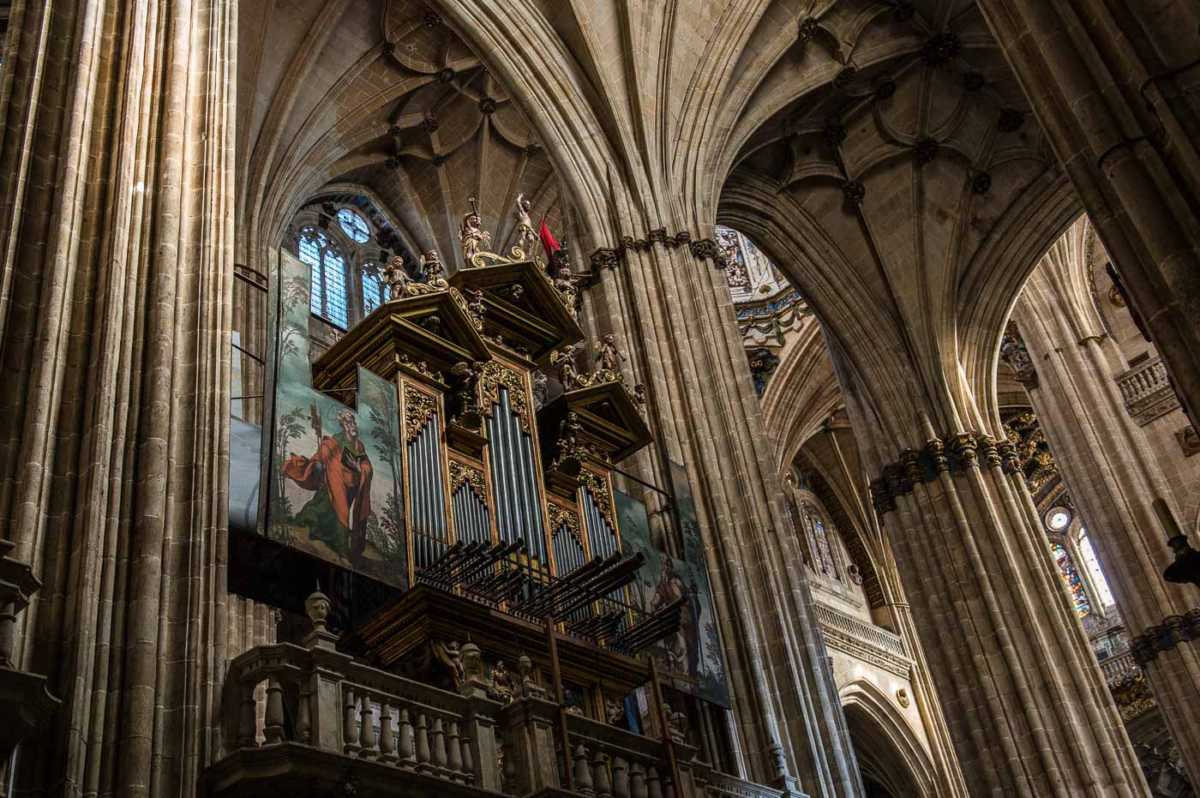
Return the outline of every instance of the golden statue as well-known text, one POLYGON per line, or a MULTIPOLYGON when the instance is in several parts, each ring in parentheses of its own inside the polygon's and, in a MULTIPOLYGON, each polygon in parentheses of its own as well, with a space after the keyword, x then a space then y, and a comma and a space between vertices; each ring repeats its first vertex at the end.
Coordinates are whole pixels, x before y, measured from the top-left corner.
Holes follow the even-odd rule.
POLYGON ((482 221, 478 211, 476 199, 472 196, 469 200, 471 209, 464 218, 460 230, 460 237, 466 269, 482 265, 479 261, 479 254, 486 252, 485 248, 491 241, 490 233, 482 229, 482 221))
POLYGON ((596 360, 596 366, 590 381, 597 383, 614 382, 624 383, 621 365, 626 356, 618 350, 615 341, 615 334, 609 333, 604 336, 595 348, 596 360))

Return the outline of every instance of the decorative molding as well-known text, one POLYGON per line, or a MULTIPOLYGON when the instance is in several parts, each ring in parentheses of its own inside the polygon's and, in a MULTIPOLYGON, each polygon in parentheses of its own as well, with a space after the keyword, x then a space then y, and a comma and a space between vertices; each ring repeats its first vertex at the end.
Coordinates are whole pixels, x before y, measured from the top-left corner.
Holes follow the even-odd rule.
POLYGON ((1000 348, 1000 358, 1012 368, 1018 381, 1028 390, 1036 389, 1039 384, 1038 376, 1032 360, 1028 353, 1026 346, 1015 323, 1010 321, 1002 338, 1000 348))
POLYGON ((816 616, 821 628, 823 638, 828 646, 862 660, 903 678, 909 678, 913 661, 907 656, 903 642, 900 637, 887 630, 817 601, 814 606, 816 616))
POLYGON ((1181 448, 1184 457, 1188 458, 1200 452, 1200 435, 1193 426, 1188 425, 1175 432, 1175 436, 1181 448))

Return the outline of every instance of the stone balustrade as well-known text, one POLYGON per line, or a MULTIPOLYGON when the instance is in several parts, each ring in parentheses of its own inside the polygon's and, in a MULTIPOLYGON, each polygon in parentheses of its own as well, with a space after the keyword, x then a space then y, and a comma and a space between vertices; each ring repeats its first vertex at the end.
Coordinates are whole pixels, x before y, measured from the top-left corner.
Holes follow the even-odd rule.
POLYGON ((321 612, 303 645, 284 643, 254 648, 232 661, 224 688, 226 754, 205 772, 205 789, 210 796, 251 796, 286 793, 291 787, 348 794, 412 796, 578 795, 593 798, 796 798, 798 790, 775 790, 715 772, 690 745, 675 742, 680 784, 676 785, 666 743, 581 716, 566 716, 573 789, 569 789, 559 742, 559 706, 533 691, 502 706, 468 684, 461 695, 370 667, 335 649, 336 637, 325 631, 321 612))
POLYGON ((1165 365, 1159 357, 1148 360, 1121 374, 1115 378, 1127 410, 1136 423, 1143 426, 1179 407, 1178 399, 1169 381, 1165 365))
POLYGON ((1111 657, 1100 662, 1101 669, 1109 685, 1119 682, 1140 670, 1135 662, 1132 652, 1127 652, 1111 657))
POLYGON ((907 678, 913 662, 908 656, 901 637, 883 628, 859 619, 828 605, 819 602, 815 604, 817 617, 827 646, 839 650, 885 669, 900 676, 907 678))

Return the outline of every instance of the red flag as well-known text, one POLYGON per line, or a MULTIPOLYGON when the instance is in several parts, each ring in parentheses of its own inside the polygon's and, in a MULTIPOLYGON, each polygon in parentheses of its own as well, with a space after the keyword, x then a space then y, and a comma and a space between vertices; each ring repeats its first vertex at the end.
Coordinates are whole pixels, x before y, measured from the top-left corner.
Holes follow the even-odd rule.
POLYGON ((554 253, 560 250, 561 246, 548 227, 544 220, 540 224, 539 235, 545 251, 548 260, 552 262, 554 253))

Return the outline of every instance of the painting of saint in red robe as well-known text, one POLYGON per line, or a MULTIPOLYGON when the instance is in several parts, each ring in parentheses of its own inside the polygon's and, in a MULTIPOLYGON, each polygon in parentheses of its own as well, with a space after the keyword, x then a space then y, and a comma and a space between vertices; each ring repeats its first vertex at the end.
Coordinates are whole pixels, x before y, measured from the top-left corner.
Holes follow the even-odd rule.
POLYGON ((360 565, 367 543, 367 525, 372 513, 370 494, 373 468, 363 441, 359 436, 355 413, 343 408, 337 416, 342 432, 324 436, 316 406, 310 408, 310 417, 319 442, 316 452, 310 458, 292 453, 283 465, 283 475, 301 488, 315 493, 295 516, 295 522, 307 528, 310 539, 323 542, 339 556, 355 567, 360 565))

